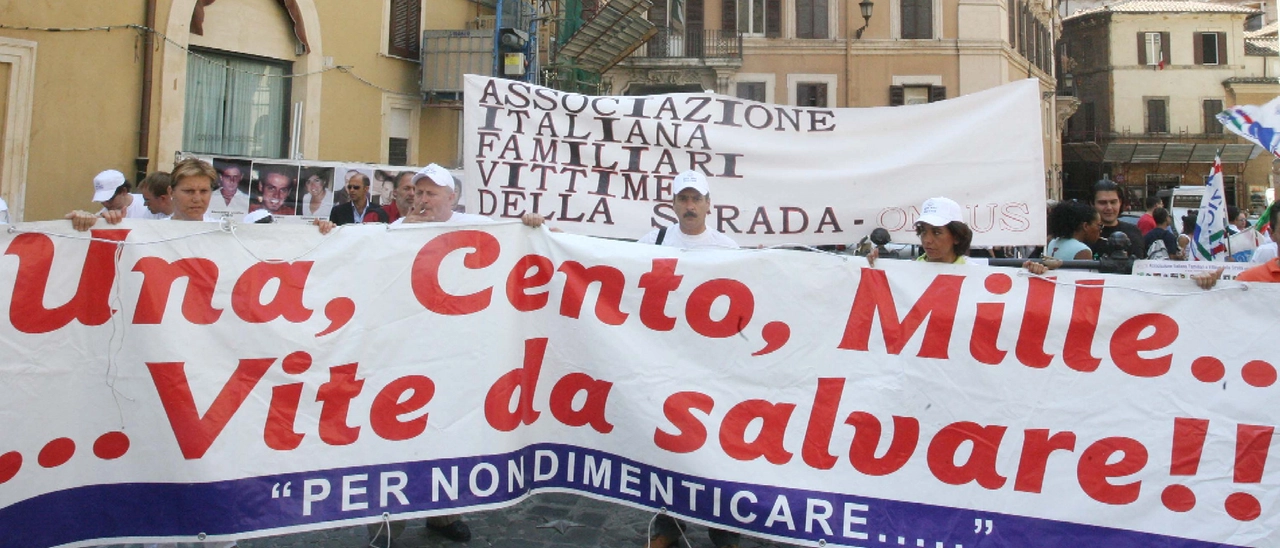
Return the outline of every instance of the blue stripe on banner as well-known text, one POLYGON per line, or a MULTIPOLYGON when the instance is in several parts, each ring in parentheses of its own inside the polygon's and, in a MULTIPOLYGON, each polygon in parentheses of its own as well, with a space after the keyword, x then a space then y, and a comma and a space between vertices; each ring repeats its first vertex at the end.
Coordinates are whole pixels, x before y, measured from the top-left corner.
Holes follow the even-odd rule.
POLYGON ((671 513, 746 533, 811 544, 824 540, 829 545, 867 547, 908 546, 934 548, 1018 547, 1207 548, 1225 545, 1103 527, 842 494, 715 480, 671 472, 609 453, 567 445, 539 444, 506 454, 337 469, 200 484, 119 484, 86 486, 42 495, 0 509, 0 548, 45 548, 78 542, 151 537, 193 537, 198 534, 252 536, 253 531, 322 529, 335 522, 377 517, 384 513, 456 513, 471 507, 509 505, 526 494, 548 489, 579 492, 640 507, 668 509, 671 513))

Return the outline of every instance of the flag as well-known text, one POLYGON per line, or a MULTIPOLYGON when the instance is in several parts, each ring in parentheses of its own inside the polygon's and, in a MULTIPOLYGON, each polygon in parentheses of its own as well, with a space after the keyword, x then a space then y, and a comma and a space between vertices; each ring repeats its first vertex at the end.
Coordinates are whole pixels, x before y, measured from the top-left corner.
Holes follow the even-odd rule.
POLYGON ((1162 48, 1158 53, 1158 58, 1157 69, 1162 70, 1165 68, 1166 64, 1163 54, 1162 48))
POLYGON ((670 20, 683 25, 684 21, 684 6, 685 0, 668 0, 668 15, 670 20))
POLYGON ((1229 247, 1231 254, 1235 262, 1246 263, 1251 262, 1253 254, 1259 244, 1256 232, 1252 228, 1248 228, 1233 235, 1229 236, 1229 247))
POLYGON ((1259 244, 1270 241, 1270 229, 1271 207, 1268 207, 1264 209, 1262 214, 1254 226, 1254 230, 1258 236, 1259 244))
POLYGON ((1216 117, 1227 129, 1262 147, 1280 159, 1280 100, 1280 96, 1261 106, 1249 105, 1235 106, 1220 113, 1216 117))
POLYGON ((1227 252, 1226 239, 1226 216, 1227 212, 1220 157, 1216 156, 1199 210, 1191 246, 1191 260, 1203 261, 1224 260, 1227 252))

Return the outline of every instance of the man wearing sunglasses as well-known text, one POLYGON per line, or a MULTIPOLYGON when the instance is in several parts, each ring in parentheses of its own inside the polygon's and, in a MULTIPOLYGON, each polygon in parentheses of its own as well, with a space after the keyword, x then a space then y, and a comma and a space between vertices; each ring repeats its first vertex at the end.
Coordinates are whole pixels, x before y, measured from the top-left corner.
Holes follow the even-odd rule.
POLYGON ((379 206, 372 204, 369 198, 370 181, 366 175, 353 171, 348 174, 346 188, 350 201, 333 207, 330 214, 329 220, 336 225, 357 224, 368 222, 388 223, 388 216, 379 206))

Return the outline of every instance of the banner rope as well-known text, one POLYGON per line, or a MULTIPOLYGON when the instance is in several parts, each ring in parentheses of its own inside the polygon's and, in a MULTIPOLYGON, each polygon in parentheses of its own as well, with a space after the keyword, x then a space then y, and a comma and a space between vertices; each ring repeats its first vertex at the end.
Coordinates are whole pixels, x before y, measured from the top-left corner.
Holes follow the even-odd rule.
MULTIPOLYGON (((647 526, 646 541, 645 548, 649 548, 653 538, 653 527, 658 517, 667 514, 667 510, 665 507, 661 507, 658 511, 655 512, 649 521, 647 526)), ((686 548, 692 548, 691 544, 683 528, 677 526, 680 536, 680 540, 683 540, 686 548)))
POLYGON ((383 512, 379 524, 379 528, 367 545, 371 548, 383 548, 374 544, 385 530, 386 532, 386 548, 391 548, 392 539, 391 537, 390 514, 387 512, 383 512))
MULTIPOLYGON (((1210 289, 1199 289, 1187 292, 1176 292, 1172 293, 1155 291, 1141 288, 1107 284, 1085 286, 1091 288, 1126 290, 1144 294, 1168 297, 1178 297, 1204 295, 1215 292, 1226 291, 1250 291, 1249 285, 1242 282, 1239 287, 1226 287, 1216 286, 1210 289)), ((1024 269, 1020 269, 1017 275, 1027 277, 1038 278, 1056 285, 1067 287, 1080 287, 1074 282, 1060 281, 1055 277, 1034 274, 1024 269)))

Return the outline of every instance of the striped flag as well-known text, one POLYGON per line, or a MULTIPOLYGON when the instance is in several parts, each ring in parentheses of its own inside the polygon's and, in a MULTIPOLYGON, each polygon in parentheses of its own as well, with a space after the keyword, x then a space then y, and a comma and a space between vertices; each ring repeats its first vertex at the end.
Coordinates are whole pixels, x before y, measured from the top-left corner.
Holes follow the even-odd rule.
POLYGON ((1204 261, 1225 260, 1227 251, 1226 240, 1226 232, 1227 212, 1220 157, 1216 156, 1200 207, 1191 245, 1191 260, 1204 261))
POLYGON ((1262 106, 1246 105, 1231 107, 1216 116, 1225 128, 1258 145, 1280 158, 1280 96, 1262 106))
POLYGON ((1270 241, 1270 232, 1271 206, 1264 209, 1262 214, 1254 226, 1255 231, 1259 236, 1260 244, 1270 241))

